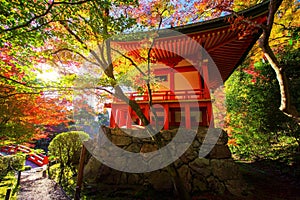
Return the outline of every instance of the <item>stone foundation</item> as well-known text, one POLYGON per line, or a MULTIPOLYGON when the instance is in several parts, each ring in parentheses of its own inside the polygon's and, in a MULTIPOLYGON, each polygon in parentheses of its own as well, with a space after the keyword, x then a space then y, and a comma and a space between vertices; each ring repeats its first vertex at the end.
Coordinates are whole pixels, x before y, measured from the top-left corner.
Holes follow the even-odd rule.
MULTIPOLYGON (((234 162, 227 144, 228 138, 226 133, 223 130, 215 146, 205 158, 199 158, 199 150, 207 132, 207 128, 200 128, 192 144, 182 156, 173 163, 186 188, 191 194, 195 193, 208 191, 218 194, 222 194, 228 191, 234 195, 241 196, 246 193, 247 187, 242 177, 238 167, 234 162)), ((84 173, 85 181, 89 183, 97 183, 113 185, 137 185, 139 186, 147 184, 159 191, 173 191, 173 184, 169 174, 165 168, 151 172, 143 173, 128 173, 119 171, 112 169, 101 163, 92 156, 85 167, 84 173)), ((158 149, 158 143, 148 138, 143 139, 130 137, 119 129, 114 129, 104 128, 106 136, 116 145, 125 150, 137 153, 140 152, 151 152, 158 149)), ((168 144, 176 134, 178 130, 163 131, 154 139, 162 141, 162 145, 168 144)), ((130 130, 133 131, 138 131, 142 132, 144 130, 130 130)), ((220 131, 214 128, 212 131, 220 131)), ((186 130, 187 133, 192 130, 186 130)), ((214 138, 205 138, 209 140, 214 138)), ((96 138, 93 142, 97 142, 96 138)), ((125 165, 130 163, 123 163, 125 165)), ((214 134, 209 134, 213 136, 214 134)))

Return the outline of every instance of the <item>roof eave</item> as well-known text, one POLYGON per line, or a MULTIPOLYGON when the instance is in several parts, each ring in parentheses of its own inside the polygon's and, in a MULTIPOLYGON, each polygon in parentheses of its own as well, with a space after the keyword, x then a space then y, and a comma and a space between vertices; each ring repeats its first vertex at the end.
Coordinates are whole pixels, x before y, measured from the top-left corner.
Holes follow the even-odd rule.
MULTIPOLYGON (((223 27, 228 26, 230 25, 227 19, 235 15, 231 14, 225 16, 214 19, 196 23, 170 28, 169 29, 180 32, 180 33, 184 34, 197 33, 195 32, 208 31, 214 29, 223 27)), ((243 15, 241 16, 255 18, 263 15, 267 13, 268 12, 269 0, 245 10, 238 12, 238 15, 243 15)), ((164 36, 161 34, 160 32, 160 36, 164 36)))

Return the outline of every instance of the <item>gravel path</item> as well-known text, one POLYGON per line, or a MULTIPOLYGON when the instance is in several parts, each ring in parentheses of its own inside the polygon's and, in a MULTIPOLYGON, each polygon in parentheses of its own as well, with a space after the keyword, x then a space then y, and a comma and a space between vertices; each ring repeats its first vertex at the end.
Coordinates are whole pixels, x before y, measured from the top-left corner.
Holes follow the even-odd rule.
POLYGON ((55 182, 51 179, 45 178, 42 176, 42 172, 35 172, 30 171, 26 172, 22 172, 20 185, 21 187, 18 194, 18 200, 69 200, 69 199, 65 194, 61 187, 55 182))

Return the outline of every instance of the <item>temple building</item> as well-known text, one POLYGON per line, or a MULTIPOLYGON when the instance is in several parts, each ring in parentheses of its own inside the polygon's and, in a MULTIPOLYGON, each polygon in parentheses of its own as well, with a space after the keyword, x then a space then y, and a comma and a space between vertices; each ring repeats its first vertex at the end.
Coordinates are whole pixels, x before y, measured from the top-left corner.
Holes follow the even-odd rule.
MULTIPOLYGON (((166 130, 178 127, 180 125, 188 129, 200 126, 208 126, 213 125, 213 117, 212 102, 210 91, 225 82, 231 74, 243 61, 260 36, 262 32, 257 28, 252 27, 248 24, 244 24, 242 29, 241 27, 233 29, 227 19, 233 15, 229 15, 220 18, 192 24, 176 27, 159 32, 159 37, 155 39, 151 53, 151 59, 155 61, 152 66, 152 71, 157 79, 160 80, 160 89, 153 91, 153 105, 160 105, 156 107, 157 120, 162 128, 166 130)), ((111 109, 110 127, 130 127, 134 125, 142 125, 140 121, 132 109, 124 102, 116 100, 109 105, 111 109)), ((238 13, 241 15, 248 18, 253 22, 258 23, 263 23, 266 21, 268 9, 268 1, 238 13)), ((132 100, 136 100, 147 118, 153 123, 154 118, 149 111, 149 101, 147 93, 141 94, 137 92, 130 92, 128 94, 132 100)), ((132 54, 138 56, 142 44, 141 40, 131 40, 129 41, 113 41, 128 51, 132 54)))

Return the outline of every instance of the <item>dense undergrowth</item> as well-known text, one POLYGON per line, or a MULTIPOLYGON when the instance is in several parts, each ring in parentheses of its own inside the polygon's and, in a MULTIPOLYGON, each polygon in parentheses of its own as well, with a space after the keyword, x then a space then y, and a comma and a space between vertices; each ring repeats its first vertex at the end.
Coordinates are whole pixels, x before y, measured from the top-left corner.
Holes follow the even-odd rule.
POLYGON ((11 189, 10 198, 10 200, 16 200, 17 198, 17 192, 19 188, 19 186, 17 186, 17 179, 14 171, 9 171, 6 175, 1 178, 0 187, 0 199, 5 199, 6 194, 8 189, 11 189))

